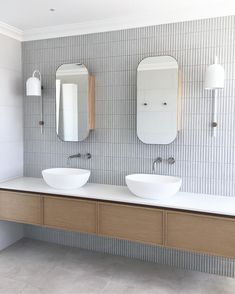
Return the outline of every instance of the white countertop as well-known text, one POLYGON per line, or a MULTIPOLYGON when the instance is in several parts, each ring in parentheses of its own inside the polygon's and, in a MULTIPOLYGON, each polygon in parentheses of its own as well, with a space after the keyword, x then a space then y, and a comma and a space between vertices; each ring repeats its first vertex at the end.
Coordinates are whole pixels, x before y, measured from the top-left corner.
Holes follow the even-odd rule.
POLYGON ((84 187, 74 190, 59 190, 49 187, 42 178, 21 177, 0 183, 0 189, 15 190, 19 191, 34 192, 48 194, 68 196, 110 201, 158 207, 187 210, 192 211, 224 215, 235 216, 235 197, 218 196, 216 195, 200 194, 184 192, 179 192, 171 198, 163 200, 155 200, 140 198, 131 193, 126 186, 120 186, 88 183, 84 187))

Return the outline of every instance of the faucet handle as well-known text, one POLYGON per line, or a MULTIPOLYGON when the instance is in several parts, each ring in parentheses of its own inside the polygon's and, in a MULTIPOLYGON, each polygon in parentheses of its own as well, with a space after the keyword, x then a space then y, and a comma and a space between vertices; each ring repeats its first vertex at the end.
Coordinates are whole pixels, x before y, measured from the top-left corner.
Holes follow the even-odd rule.
POLYGON ((167 161, 168 161, 168 164, 173 165, 175 162, 175 158, 173 157, 169 157, 167 161))
POLYGON ((86 156, 85 154, 86 159, 91 159, 92 156, 91 153, 86 153, 86 156))

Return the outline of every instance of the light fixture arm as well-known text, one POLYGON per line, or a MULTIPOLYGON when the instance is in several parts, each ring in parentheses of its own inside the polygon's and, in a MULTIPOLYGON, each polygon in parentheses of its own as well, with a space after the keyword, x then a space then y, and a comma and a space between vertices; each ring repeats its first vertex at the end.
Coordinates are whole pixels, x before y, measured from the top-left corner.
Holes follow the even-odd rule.
POLYGON ((41 93, 40 106, 40 110, 41 108, 40 115, 40 119, 39 123, 41 130, 41 134, 43 134, 43 129, 44 123, 43 118, 44 114, 43 116, 44 111, 43 102, 43 92, 41 93))
POLYGON ((224 69, 222 65, 218 64, 218 58, 216 55, 214 59, 214 64, 208 66, 206 73, 205 81, 205 85, 204 86, 205 90, 210 90, 212 91, 213 105, 212 125, 212 136, 215 137, 216 135, 216 129, 218 125, 217 123, 218 101, 218 90, 224 88, 224 84, 225 76, 224 69))
MULTIPOLYGON (((40 102, 40 118, 39 125, 41 129, 41 134, 43 134, 43 129, 44 123, 43 118, 44 114, 43 116, 44 111, 43 102, 43 92, 41 91, 40 102)), ((36 77, 37 74, 39 76, 39 80, 40 80, 42 84, 42 79, 41 74, 39 70, 36 70, 34 71, 32 76, 35 77, 36 77)), ((41 86, 41 90, 42 90, 43 90, 43 86, 41 86)))
POLYGON ((36 74, 40 75, 39 76, 40 82, 42 79, 41 78, 41 74, 39 70, 36 70, 34 71, 32 76, 35 77, 36 74))
MULTIPOLYGON (((218 90, 216 89, 211 90, 213 91, 213 110, 212 127, 212 136, 215 137, 216 135, 217 125, 218 127, 217 118, 217 104, 218 104, 217 102, 218 90)), ((218 64, 218 56, 216 55, 214 60, 214 64, 218 64)))
POLYGON ((213 111, 212 126, 212 136, 215 137, 216 135, 216 130, 218 125, 217 120, 217 103, 218 105, 217 101, 218 91, 219 90, 215 89, 213 91, 213 111))

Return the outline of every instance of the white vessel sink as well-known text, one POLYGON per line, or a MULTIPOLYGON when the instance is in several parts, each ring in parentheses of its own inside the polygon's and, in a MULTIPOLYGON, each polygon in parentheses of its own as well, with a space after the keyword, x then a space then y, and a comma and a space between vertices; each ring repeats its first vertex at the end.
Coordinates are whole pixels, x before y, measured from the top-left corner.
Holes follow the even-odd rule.
POLYGON ((137 196, 142 198, 157 199, 161 199, 172 196, 178 192, 180 188, 182 183, 182 179, 178 177, 167 176, 150 174, 133 174, 126 176, 126 183, 130 191, 137 196))
POLYGON ((57 189, 76 189, 81 187, 86 184, 90 176, 90 171, 88 170, 83 169, 65 168, 50 168, 52 169, 47 169, 42 171, 42 175, 46 183, 50 186, 57 189))

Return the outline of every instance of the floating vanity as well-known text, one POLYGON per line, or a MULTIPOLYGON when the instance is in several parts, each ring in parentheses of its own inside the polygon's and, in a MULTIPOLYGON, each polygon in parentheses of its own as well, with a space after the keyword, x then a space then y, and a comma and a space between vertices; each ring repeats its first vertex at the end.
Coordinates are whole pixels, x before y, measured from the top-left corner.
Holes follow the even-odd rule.
POLYGON ((163 200, 151 200, 137 197, 130 193, 127 187, 110 185, 94 184, 89 184, 77 190, 58 190, 48 187, 43 179, 23 177, 0 183, 0 219, 10 221, 88 233, 157 245, 221 256, 235 258, 235 197, 227 197, 179 192, 173 197, 163 200))

